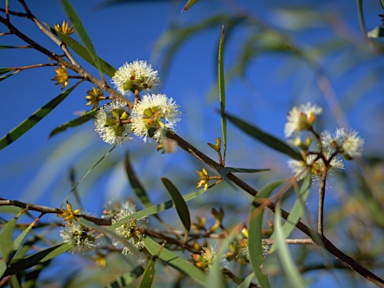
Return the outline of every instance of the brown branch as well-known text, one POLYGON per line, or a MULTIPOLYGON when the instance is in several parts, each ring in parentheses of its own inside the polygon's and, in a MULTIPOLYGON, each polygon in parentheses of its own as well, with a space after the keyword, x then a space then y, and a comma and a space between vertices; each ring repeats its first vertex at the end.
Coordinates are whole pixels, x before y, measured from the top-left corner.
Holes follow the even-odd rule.
POLYGON ((86 71, 79 65, 71 63, 65 60, 60 56, 50 51, 39 44, 24 34, 11 24, 9 20, 0 16, 0 23, 3 23, 10 31, 10 32, 18 37, 40 52, 46 55, 50 58, 56 60, 59 64, 64 66, 74 71, 80 75, 84 79, 92 83, 101 89, 105 91, 110 94, 110 98, 115 101, 119 101, 126 104, 127 106, 131 108, 133 107, 133 103, 127 99, 122 95, 113 89, 104 82, 98 79, 91 74, 86 71))
MULTIPOLYGON (((1 198, 0 199, 0 206, 12 206, 17 207, 31 211, 35 211, 40 212, 46 214, 59 214, 63 211, 62 210, 58 208, 53 208, 45 206, 27 203, 22 202, 17 200, 8 200, 1 198)), ((99 218, 84 214, 79 214, 75 216, 81 217, 98 225, 104 226, 108 226, 112 225, 111 220, 99 218)))
MULTIPOLYGON (((323 248, 343 262, 352 269, 368 280, 380 287, 384 287, 384 280, 379 277, 356 261, 341 251, 328 240, 325 236, 321 235, 300 221, 296 225, 296 227, 312 239, 314 243, 323 248)), ((221 167, 219 164, 207 156, 173 132, 169 131, 167 133, 167 137, 177 142, 180 148, 186 151, 216 170, 221 167)), ((230 172, 227 176, 227 178, 250 195, 254 196, 259 192, 247 184, 230 172)), ((268 203, 266 205, 271 211, 275 213, 276 208, 274 203, 273 203, 267 199, 268 203)), ((282 217, 287 220, 289 215, 290 214, 281 208, 282 217)))

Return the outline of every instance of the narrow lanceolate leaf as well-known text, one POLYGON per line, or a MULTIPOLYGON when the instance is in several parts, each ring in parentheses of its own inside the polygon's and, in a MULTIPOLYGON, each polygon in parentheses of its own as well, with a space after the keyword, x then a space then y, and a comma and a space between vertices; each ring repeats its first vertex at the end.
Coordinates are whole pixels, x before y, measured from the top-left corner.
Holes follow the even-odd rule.
POLYGON ((35 112, 28 118, 21 123, 15 128, 7 134, 0 139, 0 150, 9 145, 29 130, 34 126, 41 120, 46 116, 64 100, 79 84, 79 82, 73 86, 69 89, 61 93, 56 97, 35 112))
POLYGON ((225 113, 226 117, 236 126, 244 132, 250 136, 258 140, 271 148, 276 150, 289 156, 294 159, 301 161, 302 157, 300 153, 294 149, 284 142, 277 138, 246 122, 238 118, 227 113, 225 113))
POLYGON ((97 111, 97 109, 86 112, 86 113, 77 118, 67 122, 59 126, 52 130, 50 134, 49 133, 49 138, 53 136, 70 128, 76 127, 87 122, 88 121, 94 118, 97 111))
MULTIPOLYGON (((195 266, 189 262, 178 256, 165 248, 163 248, 158 258, 167 265, 172 267, 177 270, 190 277, 199 284, 205 285, 207 278, 205 274, 199 269, 195 266)), ((156 255, 156 254, 161 246, 147 236, 144 240, 144 245, 151 255, 156 255)))
POLYGON ((182 11, 183 12, 184 12, 190 8, 192 6, 198 2, 200 0, 188 0, 188 1, 184 7, 182 11))
POLYGON ((7 265, 4 261, 4 259, 0 259, 0 277, 1 279, 4 274, 7 268, 7 265))
POLYGON ((148 288, 152 286, 154 276, 156 271, 155 268, 156 260, 161 252, 161 251, 163 247, 161 245, 159 249, 151 259, 148 263, 146 267, 142 278, 139 284, 139 288, 148 288))
POLYGON ((270 169, 260 169, 244 168, 226 167, 219 167, 217 170, 220 175, 226 175, 230 173, 237 173, 235 172, 242 173, 256 173, 261 172, 270 171, 270 169))
MULTIPOLYGON (((288 238, 289 236, 295 228, 297 223, 298 223, 304 214, 305 210, 305 203, 309 195, 312 178, 310 173, 308 173, 303 182, 301 186, 292 210, 289 215, 287 220, 282 227, 282 231, 284 238, 288 238)), ((276 250, 278 244, 274 243, 270 249, 270 253, 276 250)), ((276 233, 271 235, 270 239, 276 239, 276 233)))
POLYGON ((130 162, 129 155, 130 154, 126 153, 124 164, 128 179, 135 193, 140 200, 143 205, 147 208, 153 206, 153 205, 148 196, 143 186, 140 182, 130 162))
POLYGON ((227 131, 226 122, 225 111, 226 103, 225 88, 224 65, 224 27, 223 25, 219 43, 218 64, 218 85, 220 100, 220 104, 221 122, 222 126, 223 148, 223 154, 224 164, 225 162, 226 157, 227 141, 227 131))
POLYGON ((67 251, 72 247, 72 243, 65 243, 44 250, 29 256, 21 260, 11 263, 9 267, 4 274, 4 276, 11 275, 18 273, 34 266, 38 264, 49 260, 67 251))
POLYGON ((276 206, 275 217, 275 225, 276 241, 277 249, 280 261, 287 279, 291 283, 290 287, 302 288, 306 287, 304 280, 298 271, 296 266, 289 251, 288 246, 285 241, 286 239, 284 236, 281 221, 281 217, 280 202, 278 202, 276 206))
POLYGON ((186 231, 189 232, 191 225, 190 215, 188 207, 180 192, 178 190, 170 180, 164 177, 161 178, 161 179, 163 183, 171 197, 174 203, 177 212, 179 216, 186 231))
POLYGON ((245 280, 236 288, 249 288, 251 284, 254 277, 255 277, 255 273, 253 271, 251 274, 247 276, 245 280))
POLYGON ((216 254, 215 254, 211 268, 209 269, 209 273, 207 279, 206 287, 213 288, 219 288, 226 287, 228 286, 225 278, 224 277, 223 270, 222 259, 225 259, 225 254, 224 254, 228 249, 231 243, 238 233, 238 232, 235 228, 226 238, 225 240, 220 243, 220 247, 216 254))
MULTIPOLYGON (((77 41, 69 36, 66 35, 54 30, 55 29, 51 29, 51 31, 57 35, 64 43, 83 59, 87 62, 98 69, 97 64, 91 56, 87 49, 77 41)), ((111 77, 115 74, 116 70, 116 69, 104 60, 102 58, 98 57, 98 61, 100 66, 101 71, 110 77, 111 77)))
POLYGON ((0 239, 0 248, 2 255, 3 260, 7 263, 12 259, 13 246, 13 234, 18 217, 14 217, 16 218, 11 219, 4 227, 1 232, 0 239))
POLYGON ((144 270, 141 266, 137 266, 132 270, 127 273, 126 273, 121 276, 115 281, 111 283, 112 284, 106 286, 106 288, 112 288, 127 287, 127 285, 131 283, 143 274, 144 270))
POLYGON ((248 239, 249 259, 254 272, 257 279, 261 287, 270 287, 269 281, 266 275, 262 273, 261 269, 260 267, 264 259, 262 245, 262 223, 264 207, 260 207, 261 199, 268 198, 272 191, 284 182, 284 180, 277 180, 270 183, 263 187, 255 197, 252 203, 250 211, 248 233, 248 239))
POLYGON ((81 21, 76 12, 71 5, 68 0, 62 0, 63 6, 75 29, 75 31, 87 49, 95 64, 100 73, 101 74, 103 73, 102 72, 97 54, 92 42, 81 21))
POLYGON ((14 71, 16 72, 11 73, 1 76, 0 77, 0 82, 18 73, 18 71, 14 71))
POLYGON ((36 220, 35 220, 25 229, 24 229, 22 233, 18 235, 16 239, 13 242, 13 250, 16 251, 18 250, 21 244, 27 235, 31 230, 35 224, 36 222, 36 220))

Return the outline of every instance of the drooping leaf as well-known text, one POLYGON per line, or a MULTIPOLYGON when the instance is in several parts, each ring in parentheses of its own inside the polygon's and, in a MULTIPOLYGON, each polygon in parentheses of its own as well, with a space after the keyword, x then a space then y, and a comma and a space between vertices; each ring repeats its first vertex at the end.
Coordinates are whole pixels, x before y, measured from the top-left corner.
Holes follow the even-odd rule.
POLYGON ((250 210, 249 222, 248 233, 248 239, 249 259, 254 272, 257 279, 262 287, 270 287, 269 281, 267 276, 262 273, 260 266, 264 259, 262 245, 262 222, 264 210, 264 207, 260 207, 260 200, 264 198, 268 198, 275 188, 282 184, 286 180, 276 180, 264 186, 254 198, 250 210))
POLYGON ((256 173, 261 172, 270 171, 270 169, 260 169, 244 168, 226 167, 220 167, 217 169, 218 173, 222 176, 225 175, 225 176, 230 173, 237 173, 235 172, 242 173, 256 173))
POLYGON ((276 242, 278 255, 287 279, 290 283, 292 287, 302 288, 306 287, 304 280, 300 274, 293 260, 290 252, 288 246, 285 241, 286 239, 284 236, 281 221, 281 217, 280 202, 278 202, 276 206, 275 215, 275 224, 276 242))
POLYGON ((27 228, 23 230, 23 232, 19 234, 15 240, 13 242, 13 250, 16 251, 18 250, 21 244, 27 235, 31 230, 35 224, 37 222, 33 221, 27 228))
POLYGON ((50 138, 55 135, 68 129, 69 128, 77 127, 78 126, 85 123, 90 120, 94 118, 97 111, 97 109, 86 112, 86 113, 77 118, 67 122, 57 127, 51 131, 48 137, 50 138))
POLYGON ((370 38, 374 38, 372 39, 384 37, 384 28, 382 26, 378 26, 376 27, 372 30, 367 32, 367 36, 370 38))
POLYGON ((156 260, 161 252, 161 251, 163 248, 164 247, 160 246, 159 250, 152 256, 150 261, 148 263, 143 274, 143 276, 139 284, 139 288, 147 288, 152 286, 153 281, 156 270, 155 268, 156 260))
POLYGON ((189 232, 191 225, 190 215, 188 207, 182 195, 181 194, 172 182, 168 179, 162 176, 161 180, 166 188, 172 199, 174 203, 177 212, 186 231, 187 232, 189 232))
POLYGON ((0 259, 0 277, 1 279, 4 274, 7 268, 7 264, 5 263, 4 259, 0 259))
POLYGON ((4 274, 4 276, 11 275, 18 273, 34 266, 38 264, 49 260, 67 251, 72 247, 72 243, 65 243, 52 247, 31 255, 25 258, 15 262, 12 262, 4 274))
POLYGON ((247 276, 244 280, 238 287, 239 288, 246 288, 250 287, 251 284, 254 277, 255 277, 255 273, 253 272, 247 276))
POLYGON ((226 279, 224 277, 223 270, 222 259, 225 259, 224 253, 228 250, 228 248, 238 232, 235 228, 226 238, 220 245, 219 249, 215 255, 213 261, 212 265, 209 270, 209 272, 207 276, 207 280, 206 287, 215 288, 228 287, 226 279))
MULTIPOLYGON (((207 277, 202 271, 192 264, 165 248, 163 248, 158 258, 165 264, 172 267, 186 275, 190 277, 199 284, 203 285, 207 282, 207 277)), ((150 254, 155 255, 161 246, 147 236, 144 240, 144 244, 146 248, 150 254)))
POLYGON ((225 113, 226 117, 236 126, 244 132, 250 136, 254 138, 263 143, 271 148, 287 155, 294 159, 301 161, 302 157, 300 153, 281 140, 263 131, 255 126, 248 123, 238 118, 227 113, 225 113))
POLYGON ((63 5, 66 12, 72 23, 76 33, 79 37, 87 49, 89 54, 92 58, 95 64, 101 75, 102 71, 97 54, 92 42, 81 21, 81 20, 71 5, 68 0, 62 0, 63 5))
POLYGON ((139 277, 143 274, 144 270, 145 269, 140 266, 136 266, 135 268, 127 273, 126 273, 121 276, 115 281, 110 284, 111 285, 105 286, 108 288, 116 288, 125 287, 130 284, 139 277))
MULTIPOLYGON (((83 59, 87 62, 93 66, 97 68, 97 64, 91 56, 87 49, 77 41, 69 36, 68 36, 53 29, 50 30, 54 33, 70 48, 83 59)), ((100 66, 101 71, 110 77, 111 77, 115 74, 116 70, 116 69, 104 60, 102 58, 98 57, 98 59, 100 66)))
MULTIPOLYGON (((288 238, 289 236, 295 228, 297 223, 298 223, 304 214, 306 206, 305 203, 309 195, 312 178, 310 173, 308 173, 305 178, 301 186, 292 210, 289 215, 287 220, 282 227, 282 231, 284 238, 288 238)), ((277 245, 275 242, 270 249, 270 253, 276 250, 277 245)), ((275 233, 271 235, 270 239, 275 239, 276 235, 275 233)))
POLYGON ((190 8, 192 6, 198 2, 200 0, 188 0, 188 1, 184 7, 182 11, 183 12, 184 12, 190 8))
POLYGON ((0 139, 0 150, 9 145, 20 137, 29 130, 41 120, 46 116, 64 100, 78 85, 79 85, 80 81, 73 86, 69 89, 61 93, 49 102, 42 107, 36 111, 29 117, 21 123, 15 128, 7 134, 0 139))
POLYGON ((218 84, 220 104, 221 122, 222 126, 223 148, 223 156, 224 162, 225 164, 227 145, 227 130, 225 113, 226 103, 225 86, 224 63, 224 27, 223 25, 219 43, 218 64, 218 84))
POLYGON ((0 248, 2 255, 2 256, 4 263, 9 263, 12 258, 14 250, 13 247, 13 234, 18 217, 15 217, 9 221, 4 227, 1 233, 0 238, 0 248))

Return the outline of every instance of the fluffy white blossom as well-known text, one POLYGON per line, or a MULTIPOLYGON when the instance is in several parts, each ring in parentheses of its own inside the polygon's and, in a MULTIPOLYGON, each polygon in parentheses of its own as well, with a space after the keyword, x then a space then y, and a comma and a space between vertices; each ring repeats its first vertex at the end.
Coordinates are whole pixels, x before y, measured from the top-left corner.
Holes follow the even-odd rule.
POLYGON ((180 119, 180 113, 178 109, 179 107, 172 98, 167 98, 167 96, 163 94, 154 94, 150 95, 145 95, 140 102, 137 103, 132 110, 132 126, 135 134, 144 138, 144 142, 148 136, 152 136, 156 140, 161 140, 162 133, 165 133, 165 129, 174 130, 175 125, 180 119))
POLYGON ((124 94, 128 91, 135 92, 135 90, 141 91, 151 89, 157 86, 160 81, 158 75, 158 71, 152 69, 152 66, 145 61, 139 60, 141 61, 136 60, 131 63, 126 63, 117 70, 112 78, 112 82, 120 93, 124 94))
POLYGON ((87 252, 93 250, 97 247, 97 239, 89 232, 88 228, 85 227, 76 222, 73 222, 72 225, 63 227, 60 232, 60 236, 62 237, 64 243, 72 242, 74 246, 69 250, 72 253, 82 253, 87 252))
MULTIPOLYGON (((141 219, 131 220, 128 218, 124 224, 115 229, 115 233, 123 237, 132 244, 139 250, 144 247, 143 239, 143 235, 140 231, 138 224, 145 221, 145 219, 141 219)), ((121 205, 120 211, 113 216, 112 221, 112 225, 120 220, 128 217, 136 212, 136 206, 131 202, 125 202, 125 204, 121 205)), ((130 249, 114 239, 113 244, 116 248, 121 249, 124 255, 131 254, 133 253, 130 249)), ((115 209, 115 207, 112 208, 115 209)))
POLYGON ((342 154, 344 158, 348 160, 361 156, 362 150, 363 150, 364 140, 360 137, 359 137, 357 132, 353 130, 349 130, 342 128, 338 128, 333 135, 328 131, 326 131, 321 134, 322 142, 323 146, 330 149, 332 151, 338 151, 342 154))
POLYGON ((294 106, 289 112, 287 118, 289 119, 285 125, 284 133, 287 138, 297 134, 302 131, 309 130, 313 124, 316 120, 316 116, 322 112, 322 108, 316 105, 317 104, 312 105, 311 103, 306 103, 308 104, 303 104, 298 107, 294 106))
POLYGON ((128 135, 132 132, 132 126, 129 122, 129 114, 128 109, 122 102, 114 101, 109 104, 103 107, 98 110, 95 117, 95 130, 106 143, 119 145, 123 142, 128 142, 133 138, 128 135))
MULTIPOLYGON (((298 176, 298 180, 303 179, 307 174, 309 170, 312 175, 312 179, 315 180, 321 178, 323 169, 324 169, 324 165, 323 160, 319 158, 315 161, 318 156, 312 154, 307 156, 306 161, 307 162, 290 159, 292 160, 288 160, 288 165, 294 174, 298 176), (309 167, 310 168, 304 171, 305 167, 309 167)), ((337 158, 338 157, 333 157, 328 168, 328 173, 332 173, 333 171, 338 170, 344 169, 344 165, 341 159, 337 158)), ((325 156, 329 159, 330 153, 325 156)))

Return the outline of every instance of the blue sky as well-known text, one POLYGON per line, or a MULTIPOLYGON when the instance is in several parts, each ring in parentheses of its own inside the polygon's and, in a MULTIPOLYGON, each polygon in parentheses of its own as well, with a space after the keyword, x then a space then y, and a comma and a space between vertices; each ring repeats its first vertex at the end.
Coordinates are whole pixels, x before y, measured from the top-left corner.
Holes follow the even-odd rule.
MULTIPOLYGON (((0 179, 2 187, 1 197, 16 199, 58 207, 70 188, 67 177, 69 168, 76 167, 77 179, 111 148, 94 133, 92 123, 65 132, 48 140, 47 136, 53 128, 75 117, 75 112, 87 109, 84 97, 91 86, 83 84, 52 113, 14 143, 0 152, 0 179)), ((282 31, 291 32, 294 18, 283 18, 281 7, 289 6, 283 1, 272 2, 228 1, 201 1, 190 10, 180 14, 184 1, 153 1, 147 5, 139 1, 128 5, 117 5, 101 9, 96 8, 102 1, 72 1, 86 28, 99 55, 113 66, 117 68, 125 62, 140 59, 153 63, 155 70, 161 67, 153 52, 157 41, 171 23, 182 25, 196 22, 221 11, 226 12, 240 8, 282 31)), ((318 103, 324 107, 324 123, 329 130, 336 129, 336 122, 314 81, 313 74, 304 63, 283 55, 265 54, 252 61, 247 73, 250 84, 236 79, 227 86, 228 111, 251 122, 281 138, 287 113, 292 105, 309 101, 318 103)), ((219 106, 217 99, 209 99, 208 95, 216 81, 216 70, 217 48, 221 27, 214 27, 185 42, 176 54, 162 87, 158 91, 174 98, 181 107, 183 115, 176 132, 204 152, 215 157, 207 145, 221 135, 220 118, 216 111, 219 106)), ((85 208, 92 213, 99 214, 102 203, 111 198, 123 199, 131 196, 122 167, 122 158, 126 148, 131 153, 134 165, 155 202, 167 199, 167 194, 160 185, 159 176, 166 176, 178 183, 183 183, 186 192, 192 191, 198 179, 195 172, 203 166, 180 149, 174 154, 162 155, 155 151, 155 143, 143 143, 141 139, 136 139, 126 147, 118 147, 102 165, 112 167, 112 172, 105 174, 98 168, 78 187, 83 196, 85 208)), ((371 69, 382 70, 381 59, 373 61, 368 58, 360 68, 352 66, 355 55, 347 48, 320 59, 334 86, 336 97, 345 111, 349 124, 366 138, 366 154, 383 156, 382 140, 384 136, 382 126, 383 88, 377 79, 373 79, 373 85, 361 91, 362 97, 353 96, 354 85, 371 69)), ((0 92, 2 103, 0 134, 4 135, 61 91, 51 80, 54 76, 53 68, 25 71, 0 83, 0 92)), ((272 168, 280 178, 291 176, 285 165, 286 158, 275 153, 242 134, 233 126, 229 124, 228 165, 249 168, 272 168)), ((318 26, 309 31, 296 32, 293 39, 305 47, 313 47, 345 30, 350 33, 352 39, 362 44, 355 6, 348 1, 331 1, 325 5, 320 1, 313 1, 312 5, 317 5, 326 11, 342 12, 340 30, 318 26)), ((47 63, 47 57, 31 50, 2 50, 1 67, 47 63)), ((59 1, 30 1, 30 8, 37 17, 47 24, 60 23, 65 17, 59 1)), ((226 46, 225 63, 228 70, 237 60, 238 47, 250 32, 246 29, 238 29, 231 37, 226 46)), ((59 50, 27 20, 13 17, 14 24, 23 32, 49 48, 59 50)), ((379 24, 377 14, 383 13, 378 0, 377 3, 365 3, 367 22, 369 30, 379 24)), ((230 190, 225 196, 226 201, 241 205, 247 203, 248 199, 239 197, 230 190)), ((260 187, 259 180, 264 181, 270 176, 244 176, 251 184, 260 187)), ((0 45, 14 45, 23 43, 9 36, 0 38, 0 45)), ((209 202, 221 197, 220 191, 212 191, 210 201, 201 207, 206 210, 210 209, 209 202)), ((16 1, 12 1, 10 9, 21 10, 16 1)), ((303 1, 291 1, 290 6, 303 1)), ((89 70, 97 76, 97 70, 89 70)), ((361 57, 366 52, 362 47, 361 57)))

